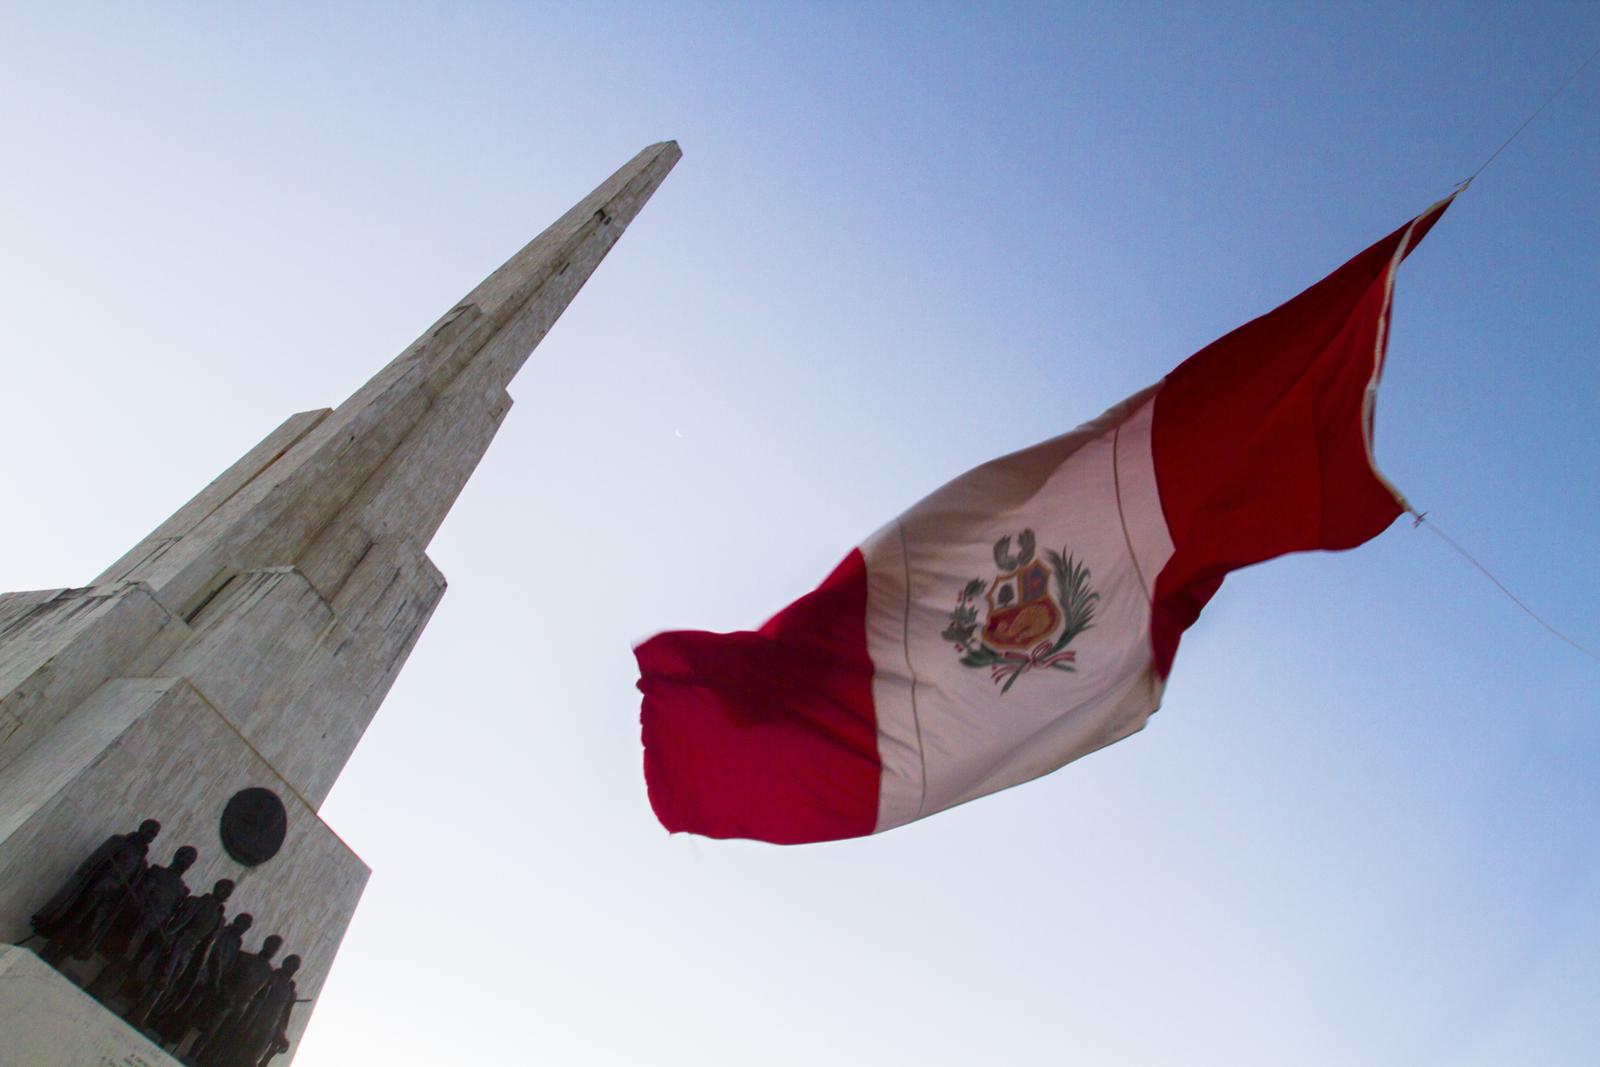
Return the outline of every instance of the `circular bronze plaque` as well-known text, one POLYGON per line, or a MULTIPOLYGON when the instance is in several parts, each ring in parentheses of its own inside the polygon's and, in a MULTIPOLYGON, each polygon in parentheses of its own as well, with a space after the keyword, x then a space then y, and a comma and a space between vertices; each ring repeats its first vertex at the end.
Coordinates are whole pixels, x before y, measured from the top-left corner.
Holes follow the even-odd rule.
POLYGON ((287 831, 287 815, 283 803, 271 789, 252 786, 237 793, 228 802, 221 817, 220 836, 224 848, 233 859, 246 866, 259 865, 274 857, 282 846, 287 831))

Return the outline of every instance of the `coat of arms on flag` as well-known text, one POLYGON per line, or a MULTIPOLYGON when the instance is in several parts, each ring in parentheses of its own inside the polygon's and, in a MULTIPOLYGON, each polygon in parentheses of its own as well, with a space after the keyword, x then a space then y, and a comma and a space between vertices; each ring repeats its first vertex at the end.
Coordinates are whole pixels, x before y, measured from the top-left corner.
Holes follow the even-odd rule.
POLYGON ((994 562, 1001 573, 989 582, 979 576, 963 586, 942 637, 952 642, 963 666, 990 669, 992 679, 1005 694, 1020 677, 1035 668, 1075 672, 1076 653, 1067 647, 1078 634, 1091 627, 1099 594, 1091 589, 1089 568, 1066 552, 1045 551, 1048 565, 1035 557, 1036 535, 1030 527, 1018 534, 1016 555, 1012 554, 1010 534, 998 539, 993 546, 994 562), (977 599, 983 594, 987 610, 980 634, 977 599))

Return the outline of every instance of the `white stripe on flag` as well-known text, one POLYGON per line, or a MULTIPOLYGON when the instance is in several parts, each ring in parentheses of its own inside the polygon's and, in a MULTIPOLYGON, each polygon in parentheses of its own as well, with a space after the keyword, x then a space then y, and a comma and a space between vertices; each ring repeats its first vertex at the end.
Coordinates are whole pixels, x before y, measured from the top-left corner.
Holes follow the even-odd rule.
POLYGON ((877 830, 887 829, 990 792, 1027 781, 1138 730, 1159 705, 1162 683, 1151 664, 1149 586, 1174 551, 1161 509, 1151 451, 1151 427, 1157 386, 1145 390, 1078 430, 974 469, 932 494, 862 545, 868 573, 867 639, 875 670, 873 689, 882 773, 877 830), (1059 584, 1063 560, 1088 568, 1084 592, 1095 594, 1092 624, 1052 657, 1048 641, 1007 646, 999 663, 964 664, 957 642, 944 635, 964 588, 980 581, 985 588, 973 601, 981 627, 990 596, 1007 596, 995 543, 1007 536, 1013 560, 1029 530, 1056 610, 1063 608, 1059 584))

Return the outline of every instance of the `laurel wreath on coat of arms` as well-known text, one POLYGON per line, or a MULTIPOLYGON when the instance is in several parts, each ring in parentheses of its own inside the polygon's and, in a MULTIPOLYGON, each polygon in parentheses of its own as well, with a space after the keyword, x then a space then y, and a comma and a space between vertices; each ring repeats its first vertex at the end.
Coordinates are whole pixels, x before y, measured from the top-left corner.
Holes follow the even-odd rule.
POLYGON ((1090 587, 1090 569, 1068 552, 1045 549, 1043 560, 1035 558, 1036 538, 1032 528, 1017 534, 1017 550, 1013 556, 1010 535, 1001 538, 994 544, 994 559, 1000 574, 989 582, 976 577, 963 586, 941 637, 952 642, 964 667, 989 669, 993 680, 1006 694, 1020 677, 1034 670, 1075 671, 1076 652, 1067 647, 1081 632, 1091 627, 1100 594, 1090 587), (979 624, 980 596, 986 609, 983 623, 979 624))

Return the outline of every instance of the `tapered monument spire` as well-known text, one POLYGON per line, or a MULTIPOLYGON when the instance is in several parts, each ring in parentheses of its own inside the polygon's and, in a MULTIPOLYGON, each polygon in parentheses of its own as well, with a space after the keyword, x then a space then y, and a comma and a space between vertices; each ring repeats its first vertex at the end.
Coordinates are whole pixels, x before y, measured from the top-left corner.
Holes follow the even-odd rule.
MULTIPOLYGON (((505 387, 682 154, 673 141, 646 148, 485 280, 339 407, 293 415, 87 587, 0 595, 0 940, 19 941, 30 935, 30 919, 93 845, 152 816, 164 824, 151 861, 186 843, 201 851, 188 880, 198 887, 225 876, 239 883, 233 903, 304 959, 296 978, 300 997, 315 997, 366 879, 367 870, 315 814, 439 601, 446 582, 423 552, 487 448, 511 403, 505 387), (281 799, 287 822, 283 844, 267 862, 241 863, 221 817, 231 798, 246 788, 265 789, 281 799)), ((0 1046, 27 1031, 0 984, 0 1046)), ((1 949, 0 969, 33 965, 1 949)), ((289 1037, 296 1037, 309 1011, 294 1012, 289 1037)))

